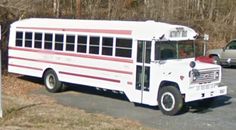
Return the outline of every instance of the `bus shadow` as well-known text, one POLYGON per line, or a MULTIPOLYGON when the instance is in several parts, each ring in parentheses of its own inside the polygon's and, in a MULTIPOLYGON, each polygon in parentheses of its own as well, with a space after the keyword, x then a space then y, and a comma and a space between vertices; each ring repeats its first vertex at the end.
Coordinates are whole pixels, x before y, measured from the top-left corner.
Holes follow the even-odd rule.
POLYGON ((31 82, 36 84, 43 85, 44 85, 43 80, 43 79, 29 76, 19 76, 18 78, 22 80, 31 82))
MULTIPOLYGON (((185 105, 183 109, 179 115, 190 112, 191 113, 196 113, 201 114, 205 113, 212 112, 214 108, 222 107, 223 106, 230 105, 231 103, 230 99, 233 97, 227 96, 221 96, 219 97, 215 97, 214 101, 210 103, 206 102, 198 101, 187 103, 185 105)), ((122 94, 118 92, 116 93, 110 90, 105 90, 101 89, 97 90, 96 88, 88 86, 72 84, 66 84, 66 90, 64 90, 68 92, 70 91, 87 94, 95 95, 113 99, 120 100, 127 102, 129 102, 129 101, 125 94, 122 94)), ((159 107, 155 106, 151 106, 143 104, 138 103, 134 103, 134 106, 137 107, 145 108, 153 110, 160 110, 159 107)))
POLYGON ((236 69, 236 65, 231 65, 233 66, 222 66, 223 69, 236 69))
MULTIPOLYGON (((70 91, 82 93, 94 95, 100 96, 113 99, 117 100, 126 101, 124 102, 129 102, 131 103, 128 99, 126 95, 124 93, 116 92, 111 90, 97 89, 93 87, 81 85, 71 84, 66 84, 66 90, 64 91, 70 91)), ((143 104, 138 103, 134 103, 134 106, 137 107, 145 108, 153 110, 158 110, 160 109, 156 106, 151 106, 143 104)))
MULTIPOLYGON (((101 89, 97 89, 93 87, 89 86, 79 85, 75 84, 65 83, 65 87, 63 88, 62 92, 58 93, 59 94, 64 94, 68 92, 73 92, 78 93, 89 94, 104 97, 122 101, 129 102, 129 101, 125 94, 122 93, 109 90, 101 89)), ((45 89, 43 79, 39 78, 32 77, 28 76, 20 76, 19 79, 34 83, 38 84, 42 86, 43 87, 39 89, 41 90, 35 93, 41 93, 45 94, 46 91, 41 91, 42 89, 45 89)), ((134 102, 134 106, 137 107, 145 108, 153 110, 158 110, 160 109, 156 106, 151 106, 143 104, 135 103, 134 102)), ((46 93, 48 95, 49 92, 46 93)))
MULTIPOLYGON (((123 101, 128 101, 127 97, 123 94, 117 92, 117 93, 112 92, 111 90, 107 90, 99 89, 99 90, 93 87, 81 85, 67 83, 63 83, 65 84, 64 87, 63 87, 61 92, 58 93, 60 93, 71 92, 69 91, 75 92, 87 94, 96 95, 110 98, 114 99, 125 100, 123 101)), ((26 76, 20 76, 19 79, 27 81, 41 85, 42 85, 42 89, 46 89, 44 87, 44 84, 43 79, 34 77, 26 76)))
POLYGON ((94 95, 106 97, 110 98, 115 99, 126 101, 128 101, 128 98, 123 94, 117 91, 113 91, 104 89, 97 89, 93 87, 89 86, 82 85, 72 84, 67 84, 69 83, 65 84, 66 86, 63 92, 69 92, 69 91, 81 93, 94 95))
POLYGON ((233 97, 227 96, 222 96, 218 97, 215 97, 214 101, 209 102, 203 101, 198 101, 187 103, 185 107, 184 108, 182 113, 184 113, 188 112, 193 113, 202 114, 214 111, 214 108, 217 108, 222 107, 228 105, 230 105, 232 102, 229 100, 233 97))
MULTIPOLYGON (((112 90, 97 89, 93 87, 81 85, 74 84, 70 84, 66 83, 65 86, 66 86, 62 92, 60 93, 72 92, 88 94, 109 98, 122 101, 129 102, 129 101, 125 94, 117 92, 111 91, 112 90)), ((229 100, 233 97, 227 96, 219 96, 221 97, 216 97, 214 101, 211 103, 207 103, 199 101, 192 102, 185 104, 184 108, 183 109, 179 115, 190 112, 191 113, 196 113, 201 114, 210 112, 215 111, 212 109, 228 105, 230 105, 232 102, 229 100)), ((43 85, 44 85, 43 81, 42 79, 28 76, 21 76, 20 79, 38 84, 43 86, 42 89, 45 89, 43 85)), ((160 110, 159 107, 155 106, 151 106, 143 104, 135 103, 134 102, 134 106, 137 107, 145 108, 153 110, 160 110)))

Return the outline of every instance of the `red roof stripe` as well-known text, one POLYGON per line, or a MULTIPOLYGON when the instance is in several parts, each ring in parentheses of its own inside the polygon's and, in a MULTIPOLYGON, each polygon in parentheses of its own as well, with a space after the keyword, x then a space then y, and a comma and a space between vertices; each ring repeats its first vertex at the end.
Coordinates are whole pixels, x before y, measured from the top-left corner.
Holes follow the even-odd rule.
POLYGON ((130 30, 123 30, 107 29, 81 29, 65 28, 55 28, 39 27, 15 27, 18 29, 25 29, 40 30, 44 30, 59 31, 63 31, 78 32, 93 33, 97 33, 112 34, 128 35, 130 35, 132 34, 132 31, 130 30))

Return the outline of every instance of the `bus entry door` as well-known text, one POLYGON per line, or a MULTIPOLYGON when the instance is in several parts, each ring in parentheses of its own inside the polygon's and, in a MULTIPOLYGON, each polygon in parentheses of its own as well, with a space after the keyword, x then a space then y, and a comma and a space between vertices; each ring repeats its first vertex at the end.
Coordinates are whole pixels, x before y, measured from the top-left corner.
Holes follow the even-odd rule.
POLYGON ((135 87, 136 91, 141 91, 140 95, 141 103, 143 102, 143 97, 144 93, 145 93, 149 92, 150 80, 150 70, 151 52, 151 41, 138 41, 137 48, 136 71, 136 85, 135 87))

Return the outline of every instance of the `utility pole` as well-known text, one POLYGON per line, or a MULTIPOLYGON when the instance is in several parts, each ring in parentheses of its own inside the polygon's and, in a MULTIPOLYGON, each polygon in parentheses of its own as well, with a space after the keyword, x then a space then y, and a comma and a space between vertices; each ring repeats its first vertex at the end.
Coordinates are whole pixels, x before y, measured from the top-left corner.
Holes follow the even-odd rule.
POLYGON ((208 34, 204 34, 204 48, 203 55, 206 56, 207 48, 207 44, 209 40, 209 35, 208 34))
POLYGON ((1 119, 3 115, 2 108, 2 71, 1 73, 2 69, 2 65, 1 52, 1 47, 2 49, 1 44, 1 24, 0 26, 0 117, 1 119))

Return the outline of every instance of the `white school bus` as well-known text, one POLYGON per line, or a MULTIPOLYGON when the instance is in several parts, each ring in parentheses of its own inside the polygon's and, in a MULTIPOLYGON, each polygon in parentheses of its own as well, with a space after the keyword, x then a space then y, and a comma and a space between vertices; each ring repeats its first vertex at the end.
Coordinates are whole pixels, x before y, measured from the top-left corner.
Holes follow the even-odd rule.
POLYGON ((30 76, 43 78, 46 88, 50 92, 56 92, 60 91, 64 83, 70 83, 123 92, 131 102, 140 103, 155 106, 159 105, 160 110, 167 115, 174 115, 178 113, 185 103, 198 100, 208 99, 227 94, 227 86, 220 86, 222 73, 220 65, 211 64, 195 61, 195 42, 197 34, 194 30, 186 26, 176 25, 152 21, 116 21, 94 20, 79 20, 57 19, 35 18, 31 18, 14 22, 11 26, 10 30, 9 49, 9 57, 8 72, 30 76))

